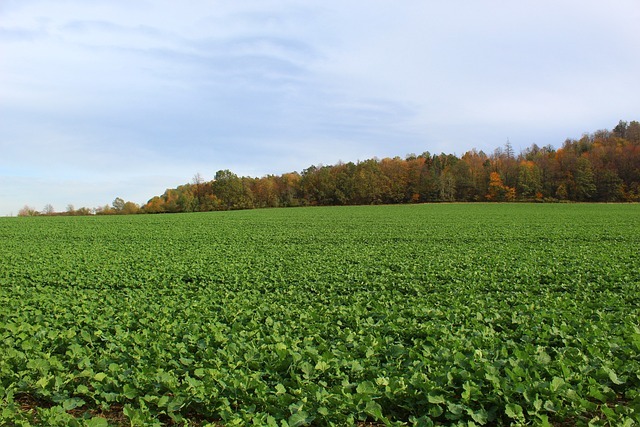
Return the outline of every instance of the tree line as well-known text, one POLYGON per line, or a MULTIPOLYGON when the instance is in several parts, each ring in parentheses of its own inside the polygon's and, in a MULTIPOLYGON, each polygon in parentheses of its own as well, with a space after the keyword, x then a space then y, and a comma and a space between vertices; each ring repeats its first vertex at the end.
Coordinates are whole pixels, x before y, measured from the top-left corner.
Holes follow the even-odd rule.
POLYGON ((461 155, 425 153, 400 157, 367 160, 324 166, 311 166, 299 173, 294 172, 257 178, 239 176, 228 170, 219 170, 212 181, 206 181, 197 173, 191 182, 166 191, 161 195, 153 197, 143 207, 118 198, 110 205, 90 211, 69 209, 64 214, 88 214, 170 213, 277 207, 381 204, 439 202, 513 202, 517 201, 558 202, 566 201, 583 202, 640 202, 640 123, 620 121, 612 130, 600 130, 583 136, 579 139, 567 139, 560 148, 533 145, 516 155, 510 142, 488 154, 474 149, 461 155))

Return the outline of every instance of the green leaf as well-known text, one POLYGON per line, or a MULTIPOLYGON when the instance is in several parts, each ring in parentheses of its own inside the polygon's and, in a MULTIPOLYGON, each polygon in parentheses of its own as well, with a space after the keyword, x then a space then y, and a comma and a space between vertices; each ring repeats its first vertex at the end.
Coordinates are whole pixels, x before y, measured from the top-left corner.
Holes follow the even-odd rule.
POLYGON ((619 378, 613 369, 607 368, 606 371, 608 375, 610 380, 615 384, 617 385, 621 385, 627 382, 623 379, 619 378))
POLYGON ((434 404, 444 404, 446 401, 443 395, 439 394, 435 394, 434 392, 430 392, 427 396, 428 402, 434 404))
POLYGON ((166 407, 169 401, 169 396, 163 395, 165 396, 160 397, 158 401, 157 402, 157 406, 160 407, 166 407))
POLYGON ((377 391, 376 387, 374 386, 372 382, 368 381, 365 381, 357 385, 356 391, 357 393, 362 394, 375 394, 377 391))
POLYGON ((93 417, 86 423, 86 427, 108 427, 108 423, 106 419, 101 417, 93 417))
POLYGON ((308 413, 304 411, 301 411, 291 415, 288 420, 288 423, 290 427, 297 427, 305 425, 308 425, 309 422, 308 417, 308 413))
POLYGON ((540 427, 552 427, 552 425, 549 421, 549 419, 547 415, 545 414, 541 414, 537 416, 540 418, 540 427))
POLYGON ((456 416, 463 414, 464 410, 464 406, 462 405, 451 402, 447 403, 447 408, 450 413, 456 416))
POLYGON ((92 340, 91 336, 86 330, 82 330, 81 332, 81 336, 85 341, 90 343, 92 340))
POLYGON ((76 393, 81 394, 89 394, 90 392, 89 388, 85 385, 83 384, 81 384, 76 387, 76 393))
POLYGON ((43 377, 39 379, 36 383, 39 387, 43 388, 43 389, 47 387, 49 382, 53 377, 49 376, 45 377, 43 377))
POLYGON ((330 365, 324 361, 322 360, 321 360, 317 362, 315 366, 315 369, 323 372, 329 369, 330 365))
POLYGON ((167 405, 167 410, 170 412, 175 412, 182 408, 182 405, 183 407, 185 400, 181 397, 177 397, 170 400, 167 405))
POLYGON ((280 383, 278 383, 275 388, 276 390, 276 395, 281 395, 286 393, 286 389, 285 386, 280 383))
POLYGON ((94 380, 101 382, 102 381, 107 377, 107 374, 101 372, 96 374, 95 373, 94 378, 93 376, 94 380))
POLYGON ((377 402, 373 401, 368 401, 364 410, 365 413, 373 417, 377 421, 385 419, 382 413, 382 408, 377 402))
POLYGON ((510 403, 506 405, 505 411, 506 415, 510 418, 516 419, 520 419, 524 417, 523 410, 523 409, 520 405, 512 403, 510 403))
POLYGON ((307 362, 303 362, 300 366, 300 368, 306 377, 308 378, 312 375, 314 371, 314 367, 309 363, 307 362))
POLYGON ((71 398, 64 400, 62 405, 65 411, 69 411, 82 406, 85 404, 85 401, 80 398, 74 397, 75 398, 71 398))
POLYGON ((559 388, 563 386, 565 383, 564 379, 556 376, 552 379, 550 386, 550 390, 553 392, 556 392, 559 388))
POLYGON ((134 387, 129 384, 125 384, 123 387, 123 392, 126 398, 131 399, 133 399, 138 396, 138 390, 134 387))
POLYGON ((481 425, 485 425, 488 421, 489 415, 487 411, 483 409, 480 410, 475 412, 473 410, 469 410, 471 416, 474 421, 481 425))

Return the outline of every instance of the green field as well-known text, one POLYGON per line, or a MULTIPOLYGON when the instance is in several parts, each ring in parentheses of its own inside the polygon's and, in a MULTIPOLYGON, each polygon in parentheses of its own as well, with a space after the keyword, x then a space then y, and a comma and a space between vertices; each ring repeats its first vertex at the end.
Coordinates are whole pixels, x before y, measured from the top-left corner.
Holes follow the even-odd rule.
POLYGON ((279 426, 376 424, 425 426, 434 425, 640 425, 640 205, 440 204, 434 205, 276 209, 195 214, 96 217, 2 218, 0 227, 0 425, 197 425, 258 425, 279 426))

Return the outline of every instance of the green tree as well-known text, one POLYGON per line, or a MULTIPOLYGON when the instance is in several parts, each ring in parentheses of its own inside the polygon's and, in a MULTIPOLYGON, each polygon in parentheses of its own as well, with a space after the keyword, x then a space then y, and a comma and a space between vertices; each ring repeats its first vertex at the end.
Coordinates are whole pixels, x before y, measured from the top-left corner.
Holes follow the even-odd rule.
POLYGON ((116 213, 120 213, 123 209, 125 204, 125 202, 122 198, 118 197, 112 202, 112 206, 116 213))
POLYGON ((628 126, 626 130, 625 136, 627 140, 631 142, 632 144, 636 145, 640 144, 640 122, 636 121, 631 121, 628 126))
POLYGON ((212 185, 213 191, 215 195, 220 201, 220 205, 224 210, 235 209, 247 209, 253 207, 253 195, 251 192, 250 178, 240 178, 234 173, 228 170, 219 170, 215 175, 214 181, 212 185))
POLYGON ((597 190, 598 200, 605 202, 614 202, 622 200, 624 195, 623 182, 620 178, 615 170, 605 169, 599 172, 596 186, 597 190))
POLYGON ((539 168, 533 161, 527 160, 522 160, 519 165, 518 170, 518 177, 517 186, 518 192, 521 198, 526 200, 530 200, 538 197, 541 192, 542 188, 541 173, 539 168))
POLYGON ((629 125, 626 121, 620 120, 618 124, 614 127, 613 131, 614 135, 620 138, 626 138, 626 133, 629 125))
POLYGON ((581 201, 587 201, 592 199, 596 192, 596 187, 594 179, 594 175, 590 160, 583 156, 576 161, 576 167, 574 175, 575 188, 576 200, 581 201))

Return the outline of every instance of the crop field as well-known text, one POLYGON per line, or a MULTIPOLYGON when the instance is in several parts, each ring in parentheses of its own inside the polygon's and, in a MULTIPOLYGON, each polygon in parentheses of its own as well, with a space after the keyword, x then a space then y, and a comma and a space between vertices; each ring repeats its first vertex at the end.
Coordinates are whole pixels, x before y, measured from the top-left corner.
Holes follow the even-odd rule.
POLYGON ((431 205, 274 209, 193 214, 87 217, 0 218, 0 425, 87 426, 92 427, 174 425, 208 426, 379 426, 640 425, 640 205, 441 204, 431 205))

